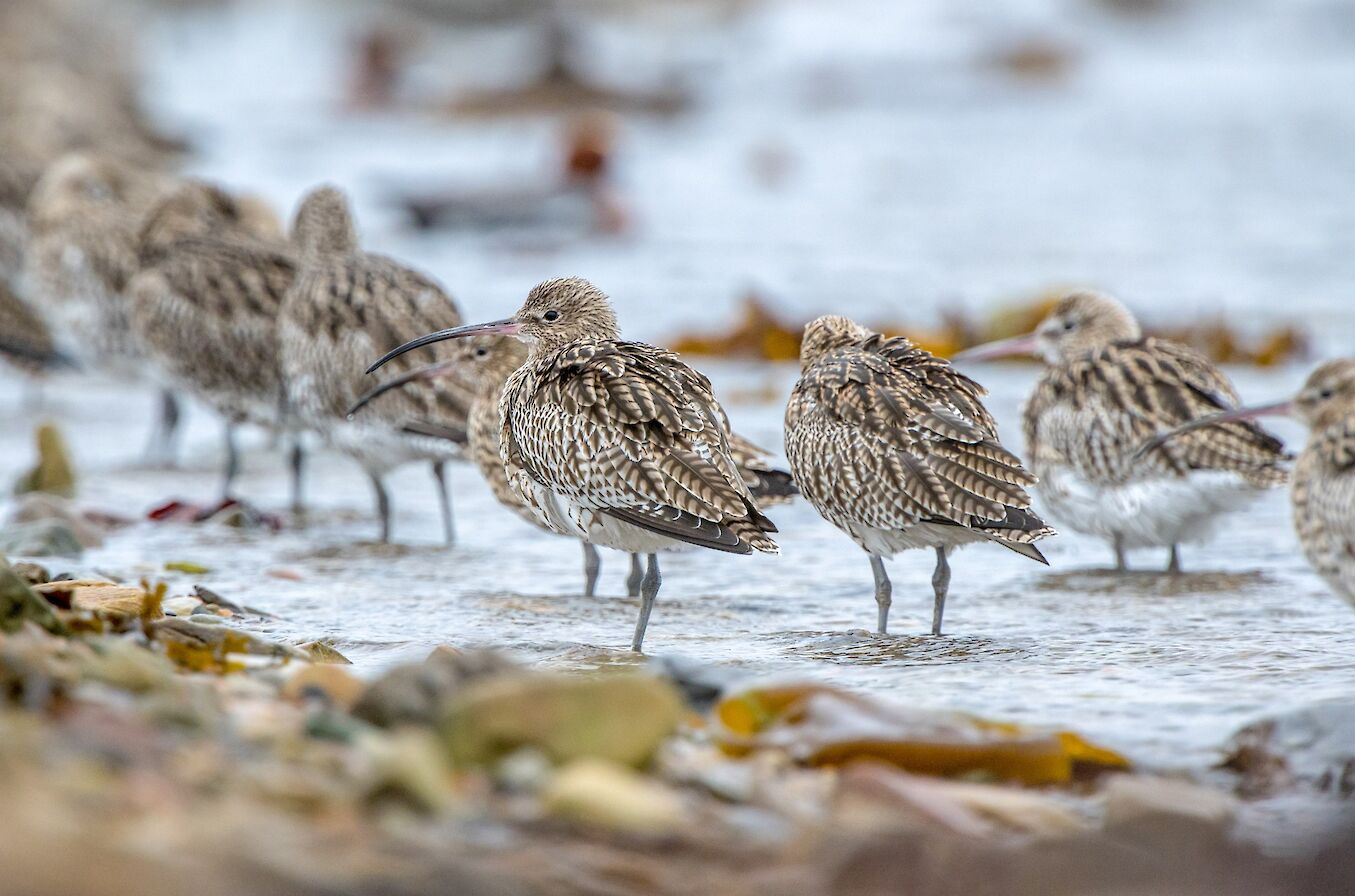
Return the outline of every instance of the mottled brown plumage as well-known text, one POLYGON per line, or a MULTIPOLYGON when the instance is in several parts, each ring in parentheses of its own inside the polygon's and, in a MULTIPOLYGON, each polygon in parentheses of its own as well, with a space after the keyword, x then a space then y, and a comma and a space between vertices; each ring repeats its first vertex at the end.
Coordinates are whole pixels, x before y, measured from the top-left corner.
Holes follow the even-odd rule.
MULTIPOLYGON (((278 340, 278 318, 282 302, 296 275, 296 259, 288 244, 266 238, 246 207, 220 188, 203 182, 187 181, 153 208, 142 230, 138 254, 142 267, 125 289, 132 331, 165 386, 190 393, 224 418, 227 440, 225 490, 227 498, 238 464, 232 428, 246 421, 281 433, 289 427, 278 340)), ((293 481, 293 506, 299 510, 299 482, 293 481)), ((299 476, 300 455, 293 452, 294 473, 299 476)))
POLYGON ((730 452, 726 419, 706 379, 671 353, 645 344, 623 341, 609 300, 597 287, 576 277, 538 284, 513 318, 498 323, 442 330, 397 347, 372 367, 432 342, 487 332, 517 335, 531 346, 525 363, 510 375, 500 400, 500 452, 510 488, 546 528, 596 544, 649 555, 633 649, 639 651, 659 583, 657 552, 677 544, 690 544, 732 553, 775 552, 774 527, 757 507, 730 452))
POLYGON ((69 361, 57 349, 44 321, 0 279, 0 358, 30 375, 39 375, 52 369, 68 365, 69 361))
POLYGON ((1355 357, 1330 361, 1315 369, 1292 401, 1232 410, 1198 420, 1153 438, 1140 449, 1146 453, 1194 435, 1267 414, 1290 414, 1300 419, 1311 432, 1306 446, 1299 455, 1293 471, 1291 494, 1294 523, 1305 557, 1336 594, 1355 606, 1355 357))
MULTIPOLYGON (((297 213, 293 236, 302 257, 298 277, 283 306, 280 329, 283 366, 291 406, 303 424, 323 434, 332 444, 358 461, 374 484, 384 540, 389 538, 389 502, 381 480, 386 472, 408 461, 431 461, 441 490, 445 533, 449 543, 454 540, 442 462, 461 453, 471 395, 467 386, 454 377, 433 381, 418 379, 380 396, 350 421, 348 413, 371 384, 362 371, 372 356, 417 332, 461 318, 455 302, 436 281, 385 256, 360 250, 345 195, 334 187, 321 187, 306 195, 297 213)), ((400 362, 397 372, 442 358, 446 352, 430 348, 400 362)))
POLYGON ((34 189, 28 205, 29 240, 25 276, 35 307, 42 311, 62 348, 88 370, 123 379, 141 379, 143 353, 132 332, 123 290, 139 267, 138 242, 144 216, 163 192, 167 182, 160 176, 146 174, 114 161, 87 154, 71 154, 56 162, 46 171, 34 189))
POLYGON ((1146 453, 1137 449, 1153 436, 1236 405, 1238 396, 1222 372, 1192 349, 1164 340, 1144 336, 1132 315, 1118 302, 1099 293, 1077 292, 1062 300, 1031 337, 964 352, 957 359, 995 357, 1013 350, 1034 350, 1049 363, 1024 409, 1024 432, 1032 470, 1040 479, 1039 495, 1058 524, 1107 539, 1115 547, 1118 567, 1123 568, 1125 548, 1171 546, 1169 570, 1179 569, 1178 543, 1204 540, 1223 515, 1244 505, 1262 490, 1283 484, 1286 478, 1282 444, 1251 421, 1238 421, 1169 441, 1146 453))
POLYGON ((1054 532, 1032 513, 1026 489, 1036 481, 997 440, 995 423, 981 402, 985 390, 946 363, 902 338, 887 339, 842 317, 826 316, 807 326, 801 352, 802 372, 787 405, 785 432, 787 457, 803 496, 830 522, 841 529, 871 556, 877 584, 878 630, 885 633, 892 592, 881 561, 904 549, 933 547, 938 555, 933 632, 939 635, 949 573, 945 552, 965 544, 989 540, 1043 562, 1033 542, 1054 532))
MULTIPOLYGON (((554 531, 535 515, 509 484, 500 449, 502 427, 500 400, 509 376, 525 362, 528 350, 520 341, 500 336, 481 336, 459 340, 449 369, 469 377, 474 396, 469 412, 467 454, 484 478, 496 500, 530 523, 546 531, 554 531)), ((762 506, 786 502, 798 493, 789 473, 776 467, 766 451, 736 433, 729 432, 730 452, 750 492, 762 506)), ((587 540, 583 540, 585 563, 585 596, 593 596, 601 563, 596 551, 587 540)), ((639 556, 633 554, 628 589, 633 597, 637 595, 642 572, 639 556)), ((416 375, 437 377, 449 368, 445 365, 432 365, 416 375)))

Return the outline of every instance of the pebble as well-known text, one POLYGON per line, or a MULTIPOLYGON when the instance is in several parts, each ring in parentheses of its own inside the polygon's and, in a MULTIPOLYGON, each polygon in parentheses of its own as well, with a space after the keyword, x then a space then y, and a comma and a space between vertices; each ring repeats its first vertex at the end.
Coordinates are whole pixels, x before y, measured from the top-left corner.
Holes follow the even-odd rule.
POLYGON ((686 824, 688 815, 683 800, 677 791, 660 782, 642 775, 616 762, 585 757, 571 762, 555 775, 542 791, 542 803, 548 812, 569 819, 628 833, 658 835, 676 832, 686 824))
POLYGON ((202 601, 195 597, 187 596, 178 596, 165 600, 162 604, 162 611, 168 615, 181 616, 189 616, 194 614, 195 610, 203 605, 202 601))

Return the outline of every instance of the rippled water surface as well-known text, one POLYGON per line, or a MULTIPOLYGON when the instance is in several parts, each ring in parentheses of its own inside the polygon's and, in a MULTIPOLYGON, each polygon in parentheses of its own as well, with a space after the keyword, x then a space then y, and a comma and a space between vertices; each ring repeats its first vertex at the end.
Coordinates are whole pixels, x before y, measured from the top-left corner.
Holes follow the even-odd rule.
MULTIPOLYGON (((369 243, 420 263, 445 280, 474 317, 501 317, 537 279, 570 272, 591 276, 616 296, 623 325, 632 335, 660 340, 681 326, 725 323, 742 288, 762 285, 794 315, 829 310, 929 324, 948 302, 982 305, 1055 283, 1092 282, 1118 290, 1148 317, 1168 321, 1220 309, 1243 327, 1301 316, 1323 350, 1352 345, 1351 285, 1355 280, 1355 192, 1348 148, 1355 143, 1351 22, 1339 4, 1307 3, 1291 18, 1254 3, 1245 18, 1207 4, 1215 18, 1112 27, 1092 13, 1059 14, 1064 4, 1028 3, 1008 22, 981 4, 941 4, 918 20, 893 12, 894 4, 781 4, 722 36, 738 53, 704 73, 697 108, 673 121, 626 121, 619 156, 619 183, 635 214, 633 233, 617 241, 569 233, 408 235, 380 202, 382 184, 421 177, 462 183, 529 176, 548 158, 553 126, 535 121, 445 122, 411 117, 341 118, 334 110, 344 32, 303 12, 194 13, 150 31, 152 89, 163 115, 187 128, 203 152, 198 169, 290 204, 318 178, 352 188, 369 243), (1005 82, 973 61, 999 34, 1052 32, 1080 50, 1079 65, 1067 81, 1036 88, 1005 82), (781 186, 759 185, 748 161, 770 145, 789 161, 781 186)), ((663 557, 664 584, 646 642, 651 653, 715 662, 745 673, 811 675, 907 702, 1077 728, 1154 765, 1209 765, 1229 733, 1257 716, 1355 692, 1355 612, 1328 593, 1298 555, 1283 491, 1231 520, 1212 544, 1185 549, 1186 575, 1166 578, 1161 553, 1136 554, 1134 575, 1109 576, 1107 547, 1071 534, 1048 543, 1049 569, 997 548, 973 547, 956 555, 944 638, 929 638, 932 556, 908 553, 893 561, 892 636, 871 635, 875 613, 867 558, 803 502, 773 510, 784 554, 749 558, 694 551, 663 557)), ((626 558, 606 551, 600 598, 582 598, 579 546, 528 527, 495 504, 471 467, 452 471, 460 544, 444 550, 428 470, 410 467, 393 476, 396 546, 377 545, 366 482, 345 458, 319 453, 310 468, 310 514, 278 534, 136 522, 80 563, 121 575, 164 575, 180 590, 200 581, 235 601, 275 611, 277 635, 332 638, 366 673, 444 643, 506 645, 529 657, 564 664, 624 662, 637 604, 623 596, 626 558), (165 560, 208 565, 205 577, 161 573, 165 560)), ((46 414, 61 423, 79 463, 82 501, 139 519, 163 497, 213 498, 219 457, 216 423, 194 412, 179 471, 136 469, 152 399, 131 389, 66 377, 48 385, 46 414)), ((775 449, 793 369, 705 364, 742 432, 775 449)), ((19 380, 0 378, 0 483, 11 482, 31 456, 19 380)), ((1018 407, 1034 376, 1033 367, 979 367, 1007 441, 1019 450, 1018 407)), ((286 502, 284 465, 256 436, 237 491, 266 508, 286 502)), ((1302 368, 1239 377, 1248 399, 1282 397, 1302 378, 1302 368)))

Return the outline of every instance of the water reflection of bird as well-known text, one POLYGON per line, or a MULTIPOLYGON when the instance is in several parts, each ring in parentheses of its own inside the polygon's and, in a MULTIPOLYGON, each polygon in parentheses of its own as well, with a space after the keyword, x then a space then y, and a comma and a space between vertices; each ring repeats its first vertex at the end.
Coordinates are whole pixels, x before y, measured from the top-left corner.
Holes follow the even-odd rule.
POLYGON ((1143 336, 1138 322, 1122 304, 1106 295, 1078 291, 1061 300, 1033 334, 972 348, 955 356, 955 361, 988 359, 1023 353, 1039 353, 1049 365, 1024 409, 1025 437, 1033 471, 1040 479, 1039 495, 1056 523, 1108 540, 1115 549, 1117 569, 1124 570, 1126 548, 1169 547, 1168 572, 1180 571, 1179 544, 1206 540, 1230 512, 1240 509, 1266 489, 1286 482, 1282 443, 1248 420, 1193 433, 1143 455, 1135 449, 1157 434, 1236 405, 1238 397, 1224 373, 1191 349, 1165 340, 1143 336))
POLYGON ((1208 432, 1262 415, 1286 414, 1298 417, 1310 430, 1309 438, 1294 467, 1291 495, 1294 523, 1305 557, 1336 594, 1355 606, 1355 359, 1347 358, 1327 362, 1314 370, 1292 401, 1237 409, 1195 421, 1150 441, 1144 448, 1151 451, 1198 431, 1208 432))
POLYGON ((545 527, 598 545, 648 555, 632 649, 639 652, 660 582, 657 551, 686 544, 732 553, 776 552, 772 524, 758 508, 731 455, 726 420, 707 379, 671 353, 646 344, 623 341, 608 297, 586 280, 569 278, 548 281, 535 287, 514 317, 492 323, 442 330, 401 345, 373 364, 372 370, 407 351, 446 339, 489 333, 518 336, 529 344, 527 360, 508 379, 501 398, 501 457, 511 489, 545 527))
MULTIPOLYGON (((334 187, 321 187, 305 196, 296 215, 293 238, 301 254, 297 281, 283 303, 279 335, 289 402, 300 423, 320 433, 337 448, 355 459, 367 473, 375 492, 383 542, 390 539, 390 503, 382 477, 392 469, 407 462, 430 461, 438 488, 446 542, 455 541, 444 461, 462 454, 470 392, 453 377, 434 382, 416 381, 380 397, 364 413, 349 420, 349 411, 366 390, 362 367, 379 350, 398 341, 400 334, 425 330, 438 323, 461 318, 455 302, 436 281, 385 256, 360 250, 346 196, 334 187)), ((439 360, 440 352, 431 348, 421 353, 424 361, 439 360)), ((412 358, 404 366, 415 366, 412 358)))
MULTIPOLYGON (((468 377, 474 392, 468 420, 467 454, 482 475, 496 499, 526 521, 546 531, 554 531, 541 522, 510 485, 501 455, 501 431, 500 400, 508 379, 525 361, 528 349, 517 340, 500 336, 476 336, 459 341, 456 353, 448 364, 425 367, 383 384, 363 398, 361 405, 390 388, 398 388, 410 378, 437 378, 446 368, 468 377)), ((777 468, 767 452, 731 430, 729 436, 730 453, 751 493, 762 507, 788 502, 799 492, 789 473, 777 468)), ((584 556, 584 596, 594 596, 602 562, 595 547, 588 539, 581 539, 584 556)), ((637 553, 632 553, 627 585, 629 596, 639 596, 643 572, 643 558, 637 553)))
POLYGON ((542 229, 588 233, 616 234, 626 229, 628 222, 627 210, 612 180, 615 128, 608 116, 591 114, 575 117, 568 125, 562 139, 560 173, 535 184, 510 184, 482 189, 401 196, 396 201, 418 229, 441 227, 485 230, 504 229, 542 229))
POLYGON ((1027 489, 1036 481, 997 440, 995 423, 981 402, 984 388, 904 338, 887 339, 843 317, 827 316, 812 322, 805 331, 801 355, 802 371, 786 410, 786 449, 793 473, 807 501, 869 554, 876 585, 879 633, 885 633, 893 590, 883 561, 901 550, 931 547, 936 553, 932 634, 940 634, 950 575, 947 554, 958 546, 991 541, 1044 564, 1045 559, 1033 543, 1054 533, 1031 510, 1027 489))
MULTIPOLYGON (((142 268, 126 289, 132 329, 166 385, 192 394, 223 418, 227 445, 222 500, 230 500, 232 483, 238 471, 238 453, 233 430, 245 421, 277 432, 288 424, 276 329, 281 302, 296 276, 296 263, 290 247, 280 239, 277 221, 211 184, 189 180, 154 207, 142 232, 139 251, 142 268)), ((301 458, 299 442, 292 449, 292 509, 299 509, 301 458)))
MULTIPOLYGON (((42 312, 60 348, 84 369, 118 381, 139 382, 145 379, 144 353, 131 327, 124 290, 138 268, 138 234, 147 212, 169 185, 169 179, 108 158, 77 152, 63 157, 46 170, 32 192, 28 208, 28 239, 23 282, 34 307, 42 312)), ((162 393, 159 421, 152 436, 151 457, 163 461, 169 460, 179 417, 177 402, 169 391, 162 393)))

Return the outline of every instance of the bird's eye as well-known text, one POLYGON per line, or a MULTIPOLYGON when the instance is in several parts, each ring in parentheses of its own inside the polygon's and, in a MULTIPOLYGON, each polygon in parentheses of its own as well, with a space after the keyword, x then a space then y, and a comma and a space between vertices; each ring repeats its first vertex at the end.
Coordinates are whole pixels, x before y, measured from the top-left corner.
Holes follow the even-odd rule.
POLYGON ((488 349, 481 347, 477 349, 475 353, 477 357, 485 357, 488 353, 488 349))
POLYGON ((556 310, 552 309, 545 312, 542 316, 542 320, 546 322, 553 322, 559 319, 560 313, 556 310))
POLYGON ((1063 324, 1063 330, 1067 331, 1071 331, 1076 327, 1076 323, 1072 320, 1065 320, 1063 324))
POLYGON ((1333 390, 1329 388, 1320 391, 1318 395, 1319 399, 1326 400, 1332 398, 1334 394, 1333 390))

